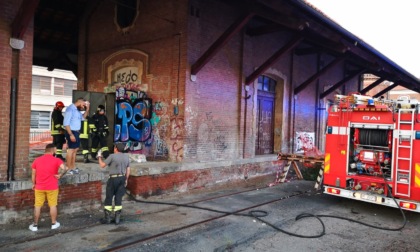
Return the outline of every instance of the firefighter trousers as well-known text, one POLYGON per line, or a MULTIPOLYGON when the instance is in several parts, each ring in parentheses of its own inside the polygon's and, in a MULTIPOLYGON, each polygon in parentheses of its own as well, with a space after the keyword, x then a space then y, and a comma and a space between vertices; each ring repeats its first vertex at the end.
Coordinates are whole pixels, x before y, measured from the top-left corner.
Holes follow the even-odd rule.
POLYGON ((88 154, 89 154, 89 139, 84 138, 80 138, 80 141, 82 149, 82 153, 83 155, 88 154))
POLYGON ((66 142, 64 134, 59 134, 55 135, 51 135, 53 136, 53 144, 55 145, 56 149, 56 154, 58 155, 62 155, 63 151, 62 151, 64 143, 66 142))
POLYGON ((122 209, 122 199, 126 191, 125 187, 125 183, 126 179, 125 175, 122 175, 118 177, 110 177, 108 181, 107 180, 106 192, 106 196, 104 204, 104 208, 109 211, 111 211, 112 207, 113 197, 114 199, 114 211, 118 211, 122 209))
POLYGON ((107 138, 103 136, 99 135, 94 135, 92 138, 92 144, 91 149, 92 147, 92 152, 95 153, 98 151, 98 146, 100 143, 101 148, 106 147, 107 145, 107 138))

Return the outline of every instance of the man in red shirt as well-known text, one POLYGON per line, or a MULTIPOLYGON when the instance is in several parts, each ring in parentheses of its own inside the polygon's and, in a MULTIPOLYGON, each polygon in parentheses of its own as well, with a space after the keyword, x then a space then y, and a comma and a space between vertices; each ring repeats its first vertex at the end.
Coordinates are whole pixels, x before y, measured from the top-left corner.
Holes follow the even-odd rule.
POLYGON ((28 227, 32 231, 38 231, 38 222, 40 215, 42 206, 44 205, 45 199, 47 199, 50 209, 50 213, 52 224, 51 229, 55 229, 59 227, 60 223, 56 221, 57 217, 58 187, 58 179, 62 177, 67 170, 61 159, 54 157, 56 149, 55 144, 48 144, 45 149, 45 154, 42 156, 35 159, 32 165, 32 178, 34 194, 35 194, 34 215, 34 222, 28 227))

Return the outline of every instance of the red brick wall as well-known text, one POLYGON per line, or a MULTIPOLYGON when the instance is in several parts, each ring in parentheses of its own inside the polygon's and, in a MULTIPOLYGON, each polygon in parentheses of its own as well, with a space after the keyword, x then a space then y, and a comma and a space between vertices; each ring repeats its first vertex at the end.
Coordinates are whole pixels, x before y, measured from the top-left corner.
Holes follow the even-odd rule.
MULTIPOLYGON (((169 155, 167 159, 173 161, 182 160, 183 132, 183 120, 184 109, 180 103, 179 114, 175 115, 172 100, 178 98, 183 99, 185 90, 184 86, 185 72, 186 44, 185 19, 187 10, 187 1, 158 0, 141 2, 140 13, 133 29, 124 34, 118 31, 114 23, 114 2, 102 2, 92 14, 89 20, 88 39, 88 51, 87 60, 82 54, 79 60, 79 70, 78 77, 80 81, 77 88, 82 89, 85 79, 84 65, 87 61, 88 69, 87 74, 88 91, 104 92, 104 87, 108 85, 106 78, 106 68, 101 67, 109 56, 127 49, 132 49, 140 51, 148 56, 147 71, 143 72, 142 84, 147 87, 147 96, 153 99, 153 103, 160 102, 163 108, 159 115, 160 123, 154 134, 154 141, 158 137, 169 150, 169 155), (179 69, 179 61, 181 64, 179 69)), ((124 53, 114 58, 106 64, 111 65, 120 60, 134 58, 124 53)), ((155 149, 153 145, 145 147, 142 151, 149 157, 153 157, 155 149)), ((81 41, 85 42, 85 31, 81 31, 81 41)), ((83 47, 80 52, 84 54, 83 47)))
MULTIPOLYGON (((88 90, 101 92, 107 84, 104 62, 109 56, 127 49, 136 49, 148 55, 147 72, 143 82, 147 87, 147 94, 155 102, 160 101, 164 108, 158 114, 159 122, 153 130, 152 145, 142 150, 150 159, 154 153, 154 144, 159 140, 169 150, 168 161, 207 161, 255 157, 256 117, 256 87, 251 83, 249 92, 245 94, 244 78, 248 76, 259 66, 291 39, 292 35, 286 31, 252 37, 248 36, 242 31, 231 38, 228 43, 198 72, 196 82, 190 79, 190 68, 223 33, 233 23, 242 15, 238 10, 220 1, 177 1, 161 0, 151 2, 142 2, 140 8, 142 14, 136 20, 134 28, 126 34, 118 32, 113 20, 113 2, 104 2, 98 6, 89 18, 88 33, 88 52, 86 60, 82 54, 79 63, 79 89, 83 87, 85 71, 83 65, 88 64, 88 90), (179 114, 175 115, 173 101, 176 97, 184 101, 179 107, 179 114), (245 101, 244 97, 249 94, 251 98, 245 101)), ((282 111, 276 111, 276 127, 282 134, 276 142, 276 150, 292 152, 295 131, 315 132, 318 139, 323 137, 319 108, 325 108, 324 100, 317 99, 326 86, 335 84, 344 77, 343 64, 339 65, 311 84, 296 96, 298 103, 293 96, 293 90, 318 71, 316 70, 329 64, 333 58, 326 56, 309 55, 297 56, 287 52, 267 72, 281 84, 283 92, 277 101, 282 103, 282 111)), ((352 83, 347 83, 343 89, 348 92, 357 90, 357 77, 352 83)), ((128 54, 122 54, 106 64, 111 65, 124 58, 131 59, 128 54)), ((85 41, 85 31, 81 31, 81 42, 85 41)))
POLYGON ((177 192, 184 192, 195 189, 214 186, 218 184, 230 183, 234 183, 237 181, 242 181, 249 178, 256 178, 260 176, 273 176, 273 182, 275 178, 274 174, 279 168, 279 163, 276 161, 272 162, 268 162, 240 165, 235 165, 224 167, 217 167, 209 169, 193 170, 155 175, 141 176, 130 176, 127 188, 132 195, 137 195, 146 198, 150 196, 159 195, 166 193, 177 192))
POLYGON ((0 112, 0 127, 2 130, 0 133, 0 181, 7 180, 8 159, 9 151, 10 104, 11 84, 11 78, 17 78, 18 87, 17 88, 18 95, 17 100, 16 128, 15 163, 14 161, 15 173, 15 179, 23 179, 29 176, 28 162, 29 150, 29 136, 31 99, 32 67, 32 52, 33 30, 32 22, 27 29, 23 38, 25 46, 22 50, 18 50, 13 51, 9 44, 11 33, 11 25, 22 1, 5 0, 0 2, 1 13, 0 32, 7 36, 1 36, 0 43, 0 76, 0 104, 2 108, 0 112))
MULTIPOLYGON (((85 209, 89 209, 93 206, 101 204, 102 186, 102 181, 95 181, 81 184, 76 184, 60 186, 59 190, 58 209, 60 213, 68 212, 76 212, 85 209), (76 204, 80 206, 79 208, 73 206, 76 204)), ((0 208, 4 211, 12 211, 16 212, 19 219, 27 219, 32 217, 34 205, 34 191, 30 189, 31 190, 24 190, 0 192, 0 208)), ((47 202, 42 209, 44 215, 48 215, 49 214, 47 202)), ((13 220, 4 216, 2 222, 9 222, 13 220)))
MULTIPOLYGON (((0 181, 5 181, 7 178, 8 150, 9 138, 9 131, 10 97, 11 68, 12 50, 9 45, 9 40, 8 36, 0 36, 0 62, 2 62, 0 65, 0 103, 2 108, 0 111, 0 128, 3 129, 0 133, 0 181)), ((9 34, 11 33, 10 29, 11 23, 19 5, 17 3, 18 1, 9 0, 7 1, 0 1, 1 16, 0 31, 3 34, 9 34)))

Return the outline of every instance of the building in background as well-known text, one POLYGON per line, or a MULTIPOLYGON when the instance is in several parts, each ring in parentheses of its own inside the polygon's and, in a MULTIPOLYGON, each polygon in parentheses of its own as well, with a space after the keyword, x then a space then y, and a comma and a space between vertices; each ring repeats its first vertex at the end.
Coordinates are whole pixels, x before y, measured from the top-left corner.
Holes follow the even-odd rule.
POLYGON ((72 100, 72 93, 77 87, 77 77, 70 71, 56 69, 52 71, 48 71, 46 67, 32 66, 32 85, 31 106, 30 141, 33 142, 41 141, 45 138, 50 138, 50 123, 51 113, 57 101, 62 101, 67 106, 71 104, 72 100))
MULTIPOLYGON (((401 86, 397 86, 384 94, 383 95, 386 100, 396 100, 401 98, 404 97, 408 98, 408 100, 416 99, 420 101, 420 94, 417 92, 413 91, 401 86)), ((366 95, 373 96, 386 88, 395 83, 386 80, 381 83, 367 92, 366 95)), ((366 88, 373 83, 379 79, 380 78, 372 74, 364 74, 363 77, 363 85, 362 89, 366 88)))

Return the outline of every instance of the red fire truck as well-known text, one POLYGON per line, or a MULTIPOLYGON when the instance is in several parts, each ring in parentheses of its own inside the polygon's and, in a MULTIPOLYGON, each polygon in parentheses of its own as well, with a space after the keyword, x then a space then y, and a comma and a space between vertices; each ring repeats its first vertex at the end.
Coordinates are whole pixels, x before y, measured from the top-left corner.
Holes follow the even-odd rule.
POLYGON ((347 96, 337 95, 335 104, 330 107, 328 113, 323 180, 324 188, 324 193, 347 198, 393 207, 399 207, 411 211, 420 212, 420 105, 417 100, 411 100, 407 97, 393 101, 374 98, 357 94, 347 96))

